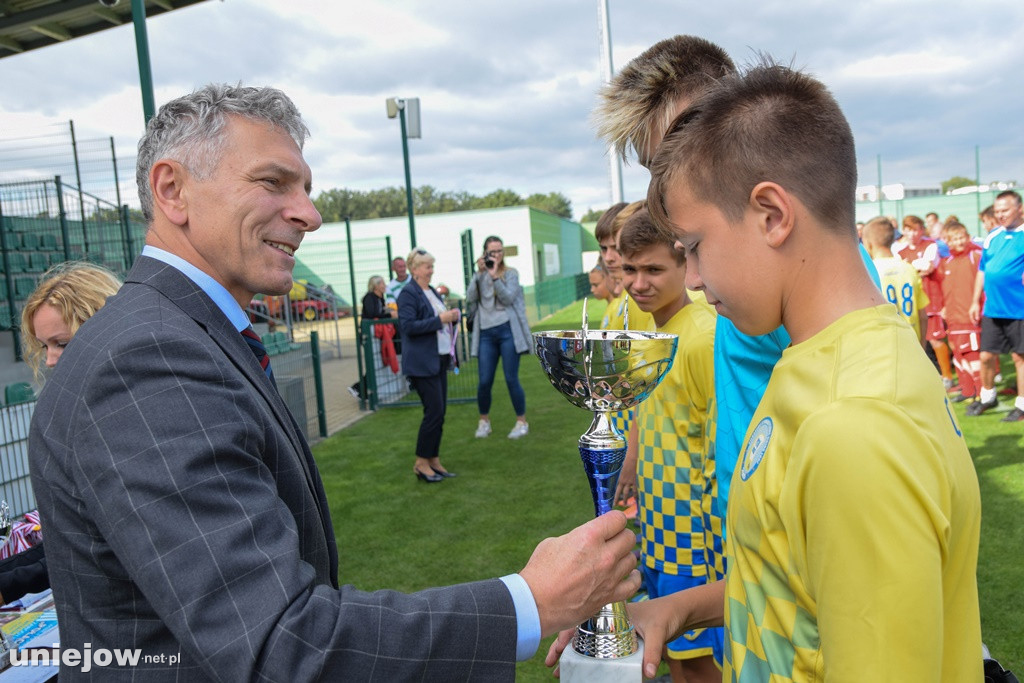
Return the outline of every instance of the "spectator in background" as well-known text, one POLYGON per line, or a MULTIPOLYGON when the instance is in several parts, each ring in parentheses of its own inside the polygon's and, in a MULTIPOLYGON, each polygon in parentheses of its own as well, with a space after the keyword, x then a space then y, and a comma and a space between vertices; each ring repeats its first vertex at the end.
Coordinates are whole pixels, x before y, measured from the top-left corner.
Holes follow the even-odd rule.
POLYGON ((946 389, 951 390, 954 385, 950 350, 945 341, 946 335, 945 324, 941 316, 942 303, 941 288, 938 279, 934 274, 940 260, 938 244, 935 240, 925 235, 925 223, 917 215, 907 215, 903 221, 903 241, 893 246, 894 253, 913 265, 921 277, 929 303, 926 310, 927 318, 927 327, 925 334, 935 358, 946 389))
POLYGON ((616 287, 621 287, 621 283, 617 283, 611 277, 604 265, 603 259, 599 257, 597 263, 588 274, 591 296, 593 298, 604 302, 606 306, 603 315, 600 327, 606 330, 609 320, 609 312, 608 307, 615 297, 615 291, 616 287))
POLYGON ((67 262, 53 267, 44 274, 35 290, 28 297, 22 312, 22 342, 25 349, 26 361, 38 379, 42 364, 49 368, 55 367, 65 348, 81 325, 106 303, 107 298, 117 292, 122 284, 115 274, 100 266, 85 262, 67 262))
MULTIPOLYGON (((100 266, 84 262, 67 262, 54 267, 47 271, 36 288, 28 297, 22 312, 21 331, 26 360, 38 380, 41 373, 41 365, 53 369, 61 357, 64 349, 84 322, 105 305, 107 299, 118 291, 121 283, 113 273, 100 266)), ((7 604, 29 593, 42 591, 50 586, 43 543, 39 544, 0 562, 0 605, 7 604)))
POLYGON ((502 239, 496 236, 485 238, 483 255, 477 259, 477 270, 467 288, 467 306, 476 305, 475 319, 471 339, 471 355, 479 358, 477 399, 479 414, 478 428, 475 433, 476 438, 486 438, 491 432, 490 413, 493 383, 499 358, 517 422, 507 436, 511 439, 518 439, 528 434, 529 429, 525 414, 526 406, 525 393, 518 378, 520 355, 532 351, 532 337, 526 317, 524 292, 519 282, 518 270, 506 266, 502 239))
MULTIPOLYGON (((363 320, 372 320, 390 318, 397 318, 397 311, 386 306, 384 296, 387 285, 382 276, 374 275, 368 280, 368 288, 362 299, 361 315, 363 320)), ((356 399, 365 397, 366 378, 365 373, 361 379, 349 387, 349 392, 356 399)), ((389 325, 392 329, 393 336, 393 325, 389 325)))
POLYGON ((385 302, 388 304, 396 304, 399 292, 410 280, 406 260, 401 257, 395 257, 392 261, 391 267, 395 274, 394 278, 387 283, 385 294, 385 302))
POLYGON ((892 246, 895 240, 895 232, 892 222, 886 217, 880 216, 868 221, 862 232, 862 243, 871 256, 881 281, 881 290, 886 299, 896 307, 900 314, 909 322, 923 347, 927 344, 924 334, 927 324, 927 319, 925 311, 928 301, 920 276, 914 266, 892 253, 892 246))
POLYGON ((942 259, 936 272, 942 289, 943 301, 942 315, 947 325, 949 344, 953 353, 953 363, 958 375, 960 391, 955 397, 951 398, 951 402, 976 401, 981 384, 980 369, 980 348, 981 328, 972 321, 969 313, 973 298, 973 292, 982 253, 982 249, 971 241, 967 228, 958 222, 945 223, 944 229, 951 256, 942 259))
POLYGON ((459 309, 448 309, 437 292, 430 284, 434 269, 435 257, 422 248, 415 248, 409 255, 407 262, 412 279, 408 287, 403 287, 398 296, 398 315, 404 351, 402 361, 403 372, 409 378, 423 405, 423 416, 417 436, 414 471, 419 480, 429 483, 436 483, 457 475, 446 470, 440 462, 439 453, 446 411, 447 393, 447 373, 455 363, 455 327, 459 317, 459 309))
POLYGON ((979 213, 979 218, 985 234, 986 235, 999 226, 995 214, 994 205, 990 205, 979 213))
POLYGON ((999 354, 1009 352, 1016 368, 1017 395, 1013 408, 1001 421, 1008 422, 1024 421, 1024 287, 1021 280, 1024 275, 1024 230, 1020 230, 1024 219, 1021 195, 1012 189, 997 194, 994 206, 995 217, 1001 226, 989 233, 985 241, 973 292, 973 301, 969 309, 970 321, 981 326, 981 383, 980 400, 968 406, 967 415, 977 416, 998 405, 997 393, 994 387, 995 369, 999 354))
POLYGON ((940 220, 939 215, 935 212, 928 212, 925 216, 924 220, 926 235, 936 241, 941 240, 941 233, 942 223, 940 220))

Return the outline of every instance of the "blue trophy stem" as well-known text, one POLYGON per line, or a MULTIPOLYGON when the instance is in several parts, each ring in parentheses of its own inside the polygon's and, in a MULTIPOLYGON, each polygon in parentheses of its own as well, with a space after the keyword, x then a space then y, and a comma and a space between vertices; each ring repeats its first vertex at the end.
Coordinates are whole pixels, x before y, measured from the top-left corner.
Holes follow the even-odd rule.
POLYGON ((622 435, 611 423, 607 412, 595 412, 593 421, 588 429, 579 440, 579 451, 591 490, 595 508, 595 516, 599 516, 613 509, 615 491, 626 453, 626 442, 622 435))

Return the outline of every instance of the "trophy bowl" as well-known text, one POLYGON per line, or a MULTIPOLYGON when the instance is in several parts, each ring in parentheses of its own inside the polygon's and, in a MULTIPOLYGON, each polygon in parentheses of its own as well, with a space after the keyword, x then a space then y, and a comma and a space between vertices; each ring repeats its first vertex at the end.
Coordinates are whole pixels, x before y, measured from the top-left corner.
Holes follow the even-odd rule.
MULTIPOLYGON (((551 384, 571 403, 594 413, 592 424, 579 440, 579 451, 590 486, 597 517, 612 509, 616 487, 626 453, 626 439, 612 424, 608 413, 630 408, 642 402, 652 393, 672 366, 678 342, 677 335, 652 332, 583 329, 534 333, 536 354, 551 384)), ((572 649, 584 658, 623 660, 639 651, 639 642, 627 615, 624 601, 606 605, 596 614, 578 627, 572 642, 572 649)))
POLYGON ((576 406, 593 411, 620 411, 634 406, 648 397, 671 367, 678 341, 677 335, 661 333, 612 330, 568 330, 534 333, 537 356, 550 382, 568 400, 576 406))

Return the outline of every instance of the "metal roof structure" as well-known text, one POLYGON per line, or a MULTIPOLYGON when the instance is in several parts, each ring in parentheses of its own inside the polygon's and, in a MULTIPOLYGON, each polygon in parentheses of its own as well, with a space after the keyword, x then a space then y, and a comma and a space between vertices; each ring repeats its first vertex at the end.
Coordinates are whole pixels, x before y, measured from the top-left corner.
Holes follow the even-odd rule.
MULTIPOLYGON (((132 8, 130 0, 0 0, 0 59, 123 25, 132 23, 132 8)), ((200 0, 145 0, 146 17, 150 18, 204 1, 200 0)))

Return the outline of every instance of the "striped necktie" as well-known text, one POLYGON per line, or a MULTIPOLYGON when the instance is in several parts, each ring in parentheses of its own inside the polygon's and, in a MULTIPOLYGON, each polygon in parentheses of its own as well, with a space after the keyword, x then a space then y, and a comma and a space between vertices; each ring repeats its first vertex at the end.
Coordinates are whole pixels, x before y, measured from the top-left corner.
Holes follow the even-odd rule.
POLYGON ((249 346, 266 375, 270 380, 272 384, 276 387, 276 383, 270 363, 270 360, 265 347, 260 338, 250 326, 240 332, 249 346))

